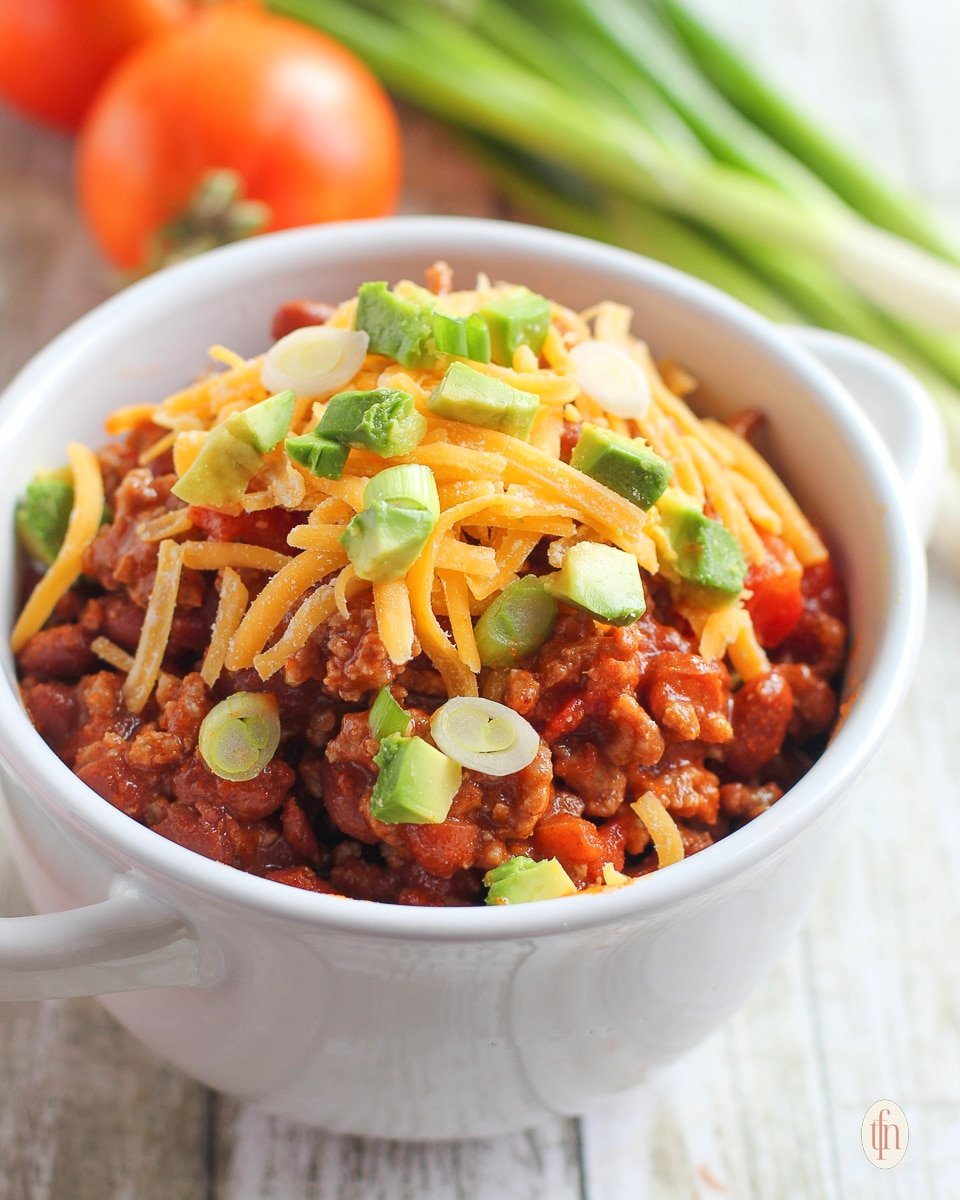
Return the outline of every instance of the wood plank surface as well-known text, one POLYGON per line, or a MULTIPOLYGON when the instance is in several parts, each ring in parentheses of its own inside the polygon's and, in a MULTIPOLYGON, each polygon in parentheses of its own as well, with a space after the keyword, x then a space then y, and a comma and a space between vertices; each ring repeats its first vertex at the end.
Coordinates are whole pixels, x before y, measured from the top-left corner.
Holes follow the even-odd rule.
MULTIPOLYGON (((766 1200, 956 1200, 960 1195, 960 790, 953 755, 960 742, 960 685, 956 679, 960 621, 960 538, 956 527, 939 532, 933 557, 929 624, 916 684, 880 755, 856 789, 854 819, 805 932, 739 1013, 707 1042, 633 1092, 606 1103, 580 1122, 559 1120, 542 1130, 482 1142, 409 1146, 324 1135, 219 1098, 155 1061, 89 1000, 0 1007, 0 1200, 533 1200, 709 1200, 726 1197, 766 1200), (883 1097, 901 1104, 910 1122, 910 1151, 897 1169, 880 1173, 868 1163, 860 1147, 860 1124, 868 1105, 883 1097)), ((895 178, 919 189, 960 228, 960 157, 954 149, 960 112, 960 11, 946 0, 739 0, 699 0, 703 9, 766 66, 777 82, 895 178)), ((85 236, 71 203, 69 143, 0 110, 0 384, 54 333, 109 292, 112 280, 85 236)), ((448 135, 408 113, 405 117, 409 165, 403 210, 510 215, 487 180, 448 135)), ((0 846, 0 913, 25 912, 24 900, 0 846)))

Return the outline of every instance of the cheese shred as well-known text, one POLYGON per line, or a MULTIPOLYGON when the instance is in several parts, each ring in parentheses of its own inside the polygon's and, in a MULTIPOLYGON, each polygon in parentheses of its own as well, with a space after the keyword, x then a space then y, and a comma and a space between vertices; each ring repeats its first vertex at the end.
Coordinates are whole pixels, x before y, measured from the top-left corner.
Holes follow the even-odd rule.
POLYGON ((130 712, 138 714, 144 709, 157 681, 174 617, 183 562, 183 551, 180 545, 170 539, 160 542, 155 581, 146 612, 134 660, 123 687, 124 703, 130 712))
POLYGON ((73 479, 74 500, 64 540, 52 564, 33 590, 12 631, 11 646, 17 654, 30 638, 43 627, 60 600, 70 589, 81 574, 83 555, 96 536, 102 519, 104 496, 103 482, 98 458, 92 450, 78 443, 72 443, 66 448, 73 479))
MULTIPOLYGON (((500 593, 535 564, 558 568, 567 549, 581 541, 606 542, 634 556, 642 570, 660 577, 696 636, 704 660, 723 660, 746 681, 771 669, 745 604, 749 591, 718 608, 696 607, 695 591, 684 591, 677 569, 677 555, 655 506, 646 511, 569 464, 570 436, 584 420, 645 443, 672 466, 672 484, 733 534, 749 566, 765 562, 769 536, 781 536, 805 567, 826 559, 824 543, 772 469, 748 443, 717 421, 701 420, 683 399, 696 382, 670 362, 659 369, 648 348, 630 333, 633 312, 623 305, 604 301, 581 315, 555 303, 541 352, 520 345, 509 366, 470 361, 474 371, 537 397, 538 408, 528 441, 486 426, 440 418, 428 404, 450 361, 443 356, 421 367, 405 367, 370 353, 348 386, 352 389, 398 388, 408 392, 427 425, 421 443, 404 456, 386 459, 368 449, 351 448, 340 479, 318 477, 285 454, 282 444, 265 454, 253 482, 225 513, 251 530, 242 541, 206 539, 196 511, 186 506, 148 514, 135 530, 144 543, 159 544, 155 581, 135 656, 98 637, 93 652, 127 675, 123 696, 131 712, 143 712, 161 673, 183 569, 219 572, 219 598, 201 674, 211 688, 224 672, 253 668, 266 680, 283 668, 296 674, 295 658, 323 623, 336 615, 349 618, 353 598, 371 587, 376 630, 393 665, 401 667, 422 651, 439 673, 449 695, 477 696, 481 666, 473 622, 500 593), (432 533, 404 578, 373 584, 356 577, 342 544, 346 525, 363 507, 368 484, 386 465, 427 467, 437 483, 440 512, 432 533), (634 418, 611 412, 580 386, 571 349, 588 338, 618 346, 639 365, 649 384, 649 400, 634 418), (254 532, 276 512, 284 516, 290 554, 259 544, 254 532)), ((214 366, 205 376, 159 403, 131 405, 112 414, 106 425, 111 435, 147 430, 139 460, 146 465, 170 451, 179 477, 192 467, 211 429, 266 397, 260 357, 248 360, 222 345, 209 349, 214 366)), ((98 458, 76 443, 68 448, 76 495, 63 546, 22 611, 11 637, 15 652, 40 630, 82 571, 83 555, 100 528, 104 494, 98 458)), ((649 791, 633 806, 654 839, 661 865, 683 855, 676 824, 649 791)), ((450 315, 473 314, 500 289, 481 277, 474 291, 444 293, 450 315)), ((309 434, 321 419, 329 396, 300 396, 293 410, 292 434, 309 434)), ((356 300, 342 303, 329 322, 331 328, 352 329, 356 300)), ((419 296, 414 284, 402 283, 397 294, 419 296)))

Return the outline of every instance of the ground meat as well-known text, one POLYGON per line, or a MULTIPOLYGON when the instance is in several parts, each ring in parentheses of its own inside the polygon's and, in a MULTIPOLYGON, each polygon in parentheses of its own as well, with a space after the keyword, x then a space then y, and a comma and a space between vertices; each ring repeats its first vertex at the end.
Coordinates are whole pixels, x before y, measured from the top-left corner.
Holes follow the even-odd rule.
POLYGON ((321 679, 328 694, 345 702, 357 702, 371 692, 390 685, 401 671, 392 663, 377 632, 372 597, 368 591, 352 600, 347 617, 337 614, 330 618, 288 663, 286 669, 286 681, 295 687, 311 679, 321 679))
POLYGON ((328 883, 319 877, 314 870, 306 866, 277 868, 265 871, 263 877, 270 880, 305 890, 319 893, 336 894, 335 889, 328 883))
POLYGON ((305 513, 277 509, 232 515, 223 513, 206 507, 191 506, 189 512, 194 525, 205 532, 213 540, 225 542, 239 542, 257 545, 286 554, 291 553, 287 538, 292 529, 304 522, 305 513))
POLYGON ((781 797, 783 792, 779 786, 773 783, 757 786, 751 786, 740 783, 729 783, 722 786, 719 790, 720 807, 724 814, 732 818, 742 820, 751 820, 767 809, 781 797))
POLYGON ((139 468, 129 471, 114 494, 114 515, 111 523, 103 527, 84 555, 84 572, 108 591, 121 591, 129 584, 137 588, 142 607, 146 606, 152 585, 159 543, 143 541, 136 529, 143 521, 182 505, 169 493, 174 479, 156 480, 148 468, 139 468))
MULTIPOLYGON (((388 685, 413 718, 413 734, 431 741, 430 716, 447 695, 440 675, 420 649, 404 668, 392 664, 380 639, 369 589, 319 627, 298 654, 266 682, 253 670, 223 671, 211 692, 199 673, 218 606, 216 574, 184 570, 161 679, 143 713, 131 714, 123 703, 121 674, 100 667, 90 645, 99 636, 134 654, 154 579, 158 546, 139 537, 141 522, 178 509, 168 454, 139 467, 139 455, 165 431, 145 425, 101 455, 111 518, 87 550, 83 578, 17 656, 24 703, 38 731, 80 778, 119 810, 182 846, 224 863, 303 890, 409 905, 481 904, 484 873, 516 854, 557 859, 579 888, 600 884, 606 863, 635 877, 658 868, 649 833, 630 806, 637 796, 652 790, 677 823, 687 854, 697 853, 745 822, 761 816, 807 769, 836 717, 835 682, 844 663, 847 641, 845 592, 829 562, 793 572, 793 599, 803 606, 794 628, 773 646, 771 672, 741 685, 722 664, 702 660, 696 638, 663 578, 646 578, 648 609, 634 624, 612 628, 562 604, 553 633, 537 654, 511 669, 481 672, 479 693, 503 702, 530 721, 542 739, 534 761, 514 774, 497 778, 466 769, 445 821, 434 824, 383 824, 370 813, 379 744, 371 735, 367 713, 379 689, 388 685), (270 693, 277 701, 282 733, 277 753, 260 774, 250 781, 224 781, 210 770, 197 749, 201 724, 214 703, 242 691, 270 693)), ((229 514, 195 506, 190 537, 249 543, 288 553, 288 534, 307 513, 277 511, 229 514)), ((283 331, 328 319, 328 308, 297 301, 276 314, 283 331)), ((569 421, 563 432, 563 458, 568 458, 581 429, 569 421)), ((262 572, 242 571, 243 582, 254 596, 267 578, 262 572)), ((548 569, 544 542, 528 560, 535 570, 548 569)), ((431 282, 440 295, 450 282, 439 264, 431 282)))
POLYGON ((728 742, 732 735, 732 727, 728 718, 730 696, 728 675, 722 663, 706 662, 698 656, 675 651, 662 653, 651 666, 646 678, 648 700, 652 714, 668 735, 677 740, 686 741, 701 740, 710 743, 728 742))
POLYGON ((726 747, 724 761, 728 770, 738 777, 745 779, 754 776, 780 752, 793 714, 793 698, 789 683, 780 672, 771 672, 743 685, 734 698, 733 709, 733 739, 726 747))
MULTIPOLYGON (((106 506, 116 509, 116 493, 128 473, 138 467, 141 454, 170 431, 148 422, 134 428, 123 440, 106 445, 99 453, 99 457, 104 486, 106 506)), ((171 454, 167 453, 152 458, 147 468, 148 472, 155 475, 166 475, 172 471, 171 454)))
POLYGON ((508 674, 501 702, 512 708, 517 712, 525 716, 532 712, 540 696, 540 684, 535 675, 529 671, 517 669, 511 669, 508 674))
POLYGON ((694 819, 712 825, 717 819, 719 807, 719 784, 717 775, 703 765, 704 748, 692 749, 686 746, 676 746, 655 766, 631 774, 631 791, 638 795, 650 790, 661 800, 668 812, 677 818, 694 819))

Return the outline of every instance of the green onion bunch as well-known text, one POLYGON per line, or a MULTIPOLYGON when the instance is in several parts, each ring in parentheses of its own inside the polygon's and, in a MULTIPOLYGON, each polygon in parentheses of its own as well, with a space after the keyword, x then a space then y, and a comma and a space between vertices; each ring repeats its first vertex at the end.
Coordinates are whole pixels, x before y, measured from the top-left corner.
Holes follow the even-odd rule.
POLYGON ((460 128, 486 161, 500 185, 540 222, 627 247, 704 278, 777 320, 810 322, 863 339, 895 355, 919 376, 939 402, 960 464, 960 252, 915 202, 877 179, 765 82, 680 0, 271 0, 271 8, 322 29, 361 56, 393 91, 460 128))

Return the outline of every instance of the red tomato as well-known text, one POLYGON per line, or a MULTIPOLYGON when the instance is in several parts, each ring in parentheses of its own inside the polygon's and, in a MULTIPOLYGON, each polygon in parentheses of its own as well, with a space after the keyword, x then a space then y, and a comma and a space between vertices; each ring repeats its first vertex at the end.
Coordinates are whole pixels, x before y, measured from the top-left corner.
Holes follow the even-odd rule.
POLYGON ((153 236, 187 211, 201 181, 211 172, 226 169, 242 179, 246 198, 267 205, 266 230, 333 220, 380 216, 393 210, 399 188, 400 142, 395 111, 374 76, 353 56, 320 33, 278 16, 228 7, 211 10, 140 48, 115 72, 95 102, 80 139, 77 177, 81 204, 91 230, 107 255, 124 269, 140 268, 149 260, 153 236))
POLYGON ((751 565, 746 578, 746 586, 754 593, 746 603, 760 643, 765 647, 775 646, 793 630, 803 612, 804 600, 802 588, 803 568, 793 551, 782 539, 772 534, 763 532, 761 536, 767 550, 767 556, 762 563, 751 565))
POLYGON ((0 0, 0 96, 25 113, 49 124, 68 130, 77 128, 100 85, 110 71, 136 44, 184 19, 193 7, 191 0, 0 0))

